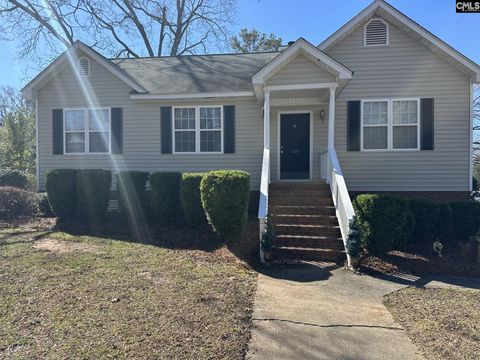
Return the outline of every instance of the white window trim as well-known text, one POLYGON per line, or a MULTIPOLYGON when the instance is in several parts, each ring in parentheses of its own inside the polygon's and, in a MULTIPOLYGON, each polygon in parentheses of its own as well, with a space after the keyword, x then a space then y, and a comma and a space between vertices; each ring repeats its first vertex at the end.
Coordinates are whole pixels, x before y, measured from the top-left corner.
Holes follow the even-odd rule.
POLYGON ((421 98, 383 98, 381 99, 367 99, 361 100, 361 110, 360 117, 361 117, 360 136, 361 152, 403 152, 420 151, 421 149, 420 145, 421 135, 420 110, 420 106, 421 98), (393 102, 397 101, 417 101, 417 124, 393 124, 393 102), (364 102, 387 102, 387 125, 364 125, 364 102), (417 148, 393 148, 393 126, 417 126, 417 148), (387 148, 383 149, 364 149, 364 145, 363 143, 364 139, 363 132, 364 127, 374 127, 387 126, 387 148))
POLYGON ((66 155, 111 155, 111 108, 107 107, 91 108, 78 107, 76 108, 63 108, 63 154, 66 155), (89 131, 89 120, 88 111, 91 110, 108 110, 108 152, 89 152, 89 136, 90 132, 105 132, 103 131, 89 131), (74 132, 79 133, 83 131, 66 131, 66 117, 65 115, 67 111, 83 110, 84 112, 84 125, 85 143, 84 152, 66 152, 66 133, 74 132))
POLYGON ((200 105, 190 106, 184 105, 186 106, 178 106, 172 107, 171 125, 172 127, 172 153, 176 155, 190 155, 195 154, 210 155, 215 154, 213 155, 224 154, 224 126, 223 105, 200 105), (221 125, 221 129, 200 129, 200 108, 220 108, 221 125), (200 151, 200 131, 218 131, 220 130, 221 142, 221 150, 217 152, 200 151), (180 109, 183 108, 195 108, 195 129, 175 129, 175 109, 180 109), (177 152, 175 144, 175 131, 195 131, 195 152, 177 152))
POLYGON ((364 40, 363 43, 364 47, 382 47, 389 46, 389 39, 390 35, 389 30, 389 24, 381 18, 377 17, 375 17, 371 19, 364 25, 363 32, 363 36, 364 40), (378 20, 385 24, 386 28, 386 44, 379 44, 367 45, 367 39, 366 32, 367 26, 373 21, 375 21, 378 20))
POLYGON ((91 72, 90 59, 88 57, 82 56, 84 57, 80 57, 78 61, 78 70, 79 76, 84 77, 90 77, 91 72), (81 62, 82 60, 86 60, 88 65, 88 74, 86 75, 80 73, 81 66, 81 62))

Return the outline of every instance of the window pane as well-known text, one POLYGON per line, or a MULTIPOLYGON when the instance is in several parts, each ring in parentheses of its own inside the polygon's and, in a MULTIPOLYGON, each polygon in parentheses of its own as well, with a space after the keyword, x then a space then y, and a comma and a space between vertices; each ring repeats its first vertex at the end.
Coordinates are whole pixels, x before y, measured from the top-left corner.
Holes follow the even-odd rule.
POLYGON ((195 129, 195 108, 176 108, 174 112, 174 125, 175 129, 195 129))
POLYGON ((84 130, 85 126, 84 114, 84 110, 66 110, 65 113, 65 130, 68 131, 77 131, 84 130))
POLYGON ((90 132, 89 137, 89 152, 96 153, 100 153, 100 152, 104 153, 109 151, 108 138, 109 138, 108 133, 109 132, 90 132))
POLYGON ((220 152, 221 150, 221 132, 219 131, 201 131, 200 134, 200 151, 203 152, 220 152))
POLYGON ((388 101, 381 101, 377 102, 363 102, 363 121, 365 125, 382 125, 387 124, 388 118, 388 101))
POLYGON ((418 108, 418 104, 416 100, 411 101, 393 101, 393 109, 392 107, 393 115, 393 124, 416 124, 417 122, 418 108))
POLYGON ((387 127, 383 126, 377 127, 363 127, 363 149, 387 149, 387 127))
POLYGON ((200 128, 203 129, 220 129, 221 127, 221 108, 217 107, 213 107, 209 108, 200 108, 200 128))
POLYGON ((393 148, 398 149, 416 149, 418 140, 417 135, 418 135, 417 130, 417 126, 393 126, 393 148))
POLYGON ((65 133, 65 139, 66 143, 65 147, 66 153, 84 153, 85 151, 85 133, 81 132, 73 132, 69 133, 65 133))
POLYGON ((104 131, 108 131, 108 126, 109 122, 108 117, 108 112, 107 108, 102 110, 89 110, 89 129, 91 130, 104 131))
POLYGON ((195 146, 195 131, 176 131, 175 134, 175 151, 178 152, 194 152, 196 151, 195 146))

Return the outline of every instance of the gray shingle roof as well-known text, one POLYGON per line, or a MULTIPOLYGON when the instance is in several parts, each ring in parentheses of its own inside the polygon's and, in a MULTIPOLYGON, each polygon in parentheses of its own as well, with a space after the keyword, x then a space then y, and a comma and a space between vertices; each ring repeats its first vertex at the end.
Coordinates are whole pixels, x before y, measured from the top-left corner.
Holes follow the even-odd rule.
POLYGON ((122 69, 151 94, 183 94, 205 92, 252 91, 251 77, 259 70, 280 53, 271 51, 268 53, 209 55, 187 56, 148 58, 122 59, 112 59, 112 61, 122 69))

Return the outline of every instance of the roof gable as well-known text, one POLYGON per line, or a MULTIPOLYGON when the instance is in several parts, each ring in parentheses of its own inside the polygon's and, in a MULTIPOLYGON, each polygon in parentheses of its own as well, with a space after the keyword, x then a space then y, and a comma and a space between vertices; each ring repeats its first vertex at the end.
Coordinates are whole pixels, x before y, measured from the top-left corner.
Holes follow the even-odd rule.
POLYGON ((35 93, 55 76, 56 72, 71 63, 71 59, 73 58, 77 61, 77 52, 80 51, 101 65, 107 70, 130 86, 131 86, 134 91, 145 93, 147 91, 120 68, 112 62, 81 42, 77 41, 51 63, 25 86, 21 91, 24 98, 31 99, 35 97, 35 93))
POLYGON ((359 26, 363 26, 367 21, 373 17, 379 17, 384 19, 407 33, 415 39, 437 54, 445 59, 464 73, 472 77, 473 82, 480 82, 480 66, 437 37, 414 21, 389 4, 382 0, 376 0, 368 6, 320 44, 318 48, 323 51, 327 51, 354 32, 359 26))
POLYGON ((340 79, 350 79, 353 73, 352 71, 337 61, 315 47, 304 39, 303 38, 299 38, 291 45, 256 73, 252 78, 253 85, 263 85, 267 79, 271 77, 294 59, 298 54, 302 54, 313 61, 326 70, 340 79))

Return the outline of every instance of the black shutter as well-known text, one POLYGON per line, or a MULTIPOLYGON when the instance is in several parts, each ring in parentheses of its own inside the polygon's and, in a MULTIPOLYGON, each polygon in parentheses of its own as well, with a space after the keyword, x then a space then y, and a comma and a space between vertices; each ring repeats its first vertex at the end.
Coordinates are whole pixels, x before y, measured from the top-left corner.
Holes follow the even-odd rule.
POLYGON ((360 151, 360 129, 361 123, 360 119, 361 113, 361 101, 348 101, 347 110, 347 151, 360 151))
POLYGON ((434 98, 422 98, 420 106, 420 112, 421 140, 420 146, 421 150, 434 150, 434 98))
POLYGON ((224 153, 235 153, 235 105, 228 105, 223 107, 224 123, 224 153))
POLYGON ((112 108, 111 111, 111 150, 112 154, 123 154, 123 108, 112 108))
POLYGON ((58 155, 63 153, 63 109, 53 109, 52 112, 52 136, 53 154, 58 155))
POLYGON ((160 108, 161 128, 161 153, 166 154, 172 154, 172 107, 166 106, 160 108))

